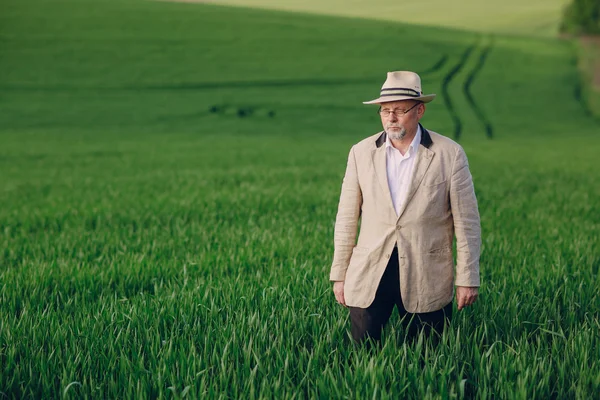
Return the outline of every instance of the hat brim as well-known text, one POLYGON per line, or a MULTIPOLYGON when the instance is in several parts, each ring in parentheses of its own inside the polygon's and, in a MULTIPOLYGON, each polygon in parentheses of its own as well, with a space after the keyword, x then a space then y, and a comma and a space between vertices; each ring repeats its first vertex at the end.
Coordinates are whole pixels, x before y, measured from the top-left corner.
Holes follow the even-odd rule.
POLYGON ((363 102, 363 104, 379 104, 387 102, 399 101, 404 100, 415 100, 420 101, 424 103, 428 103, 432 101, 436 96, 436 94, 428 94, 430 95, 425 95, 417 97, 399 95, 397 96, 388 96, 380 97, 374 100, 363 102))

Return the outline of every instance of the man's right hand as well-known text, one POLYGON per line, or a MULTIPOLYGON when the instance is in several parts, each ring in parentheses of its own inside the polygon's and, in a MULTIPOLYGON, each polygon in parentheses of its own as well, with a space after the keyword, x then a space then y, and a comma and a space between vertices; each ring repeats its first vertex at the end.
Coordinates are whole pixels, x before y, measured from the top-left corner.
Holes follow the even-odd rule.
POLYGON ((335 281, 333 285, 333 291, 335 295, 337 302, 345 307, 346 307, 346 305, 344 295, 344 281, 335 281))

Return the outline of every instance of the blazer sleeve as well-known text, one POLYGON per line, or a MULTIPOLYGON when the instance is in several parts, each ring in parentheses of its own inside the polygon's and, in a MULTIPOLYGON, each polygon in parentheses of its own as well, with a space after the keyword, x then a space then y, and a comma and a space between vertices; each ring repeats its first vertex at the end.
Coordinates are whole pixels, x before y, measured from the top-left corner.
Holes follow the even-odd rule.
POLYGON ((479 263, 481 244, 481 236, 480 217, 471 174, 469 168, 467 158, 463 148, 458 146, 453 164, 450 188, 450 202, 454 223, 454 228, 457 244, 457 258, 455 286, 480 287, 479 263))
POLYGON ((334 240, 334 255, 330 273, 330 281, 344 281, 346 273, 355 244, 362 203, 362 193, 358 179, 357 166, 354 147, 352 147, 349 154, 346 170, 343 180, 335 225, 334 240))

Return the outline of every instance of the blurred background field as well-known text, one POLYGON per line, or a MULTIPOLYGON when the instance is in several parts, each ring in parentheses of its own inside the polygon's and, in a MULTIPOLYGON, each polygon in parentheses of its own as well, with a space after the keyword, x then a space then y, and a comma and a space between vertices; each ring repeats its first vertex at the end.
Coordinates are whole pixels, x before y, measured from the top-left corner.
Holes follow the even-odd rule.
MULTIPOLYGON (((350 398, 591 398, 600 391, 599 208, 599 124, 582 98, 586 88, 578 71, 577 48, 572 41, 553 38, 561 2, 538 2, 541 25, 516 23, 504 36, 507 17, 491 21, 473 17, 470 31, 370 19, 375 8, 387 16, 391 1, 361 9, 363 19, 215 5, 128 0, 2 0, 0 21, 0 391, 9 398, 35 397, 350 398), (481 300, 472 308, 457 314, 447 335, 435 349, 428 341, 404 346, 395 315, 381 353, 373 355, 351 346, 347 311, 335 303, 327 277, 333 251, 333 223, 349 146, 381 129, 375 108, 360 104, 376 96, 388 70, 419 71, 426 91, 439 94, 422 121, 425 127, 458 140, 468 153, 482 217, 483 240, 481 300)), ((351 16, 361 11, 357 2, 341 8, 334 2, 308 2, 311 11, 351 16)), ((431 26, 447 13, 447 26, 464 26, 441 8, 433 7, 413 14, 431 15, 431 26)))
POLYGON ((297 0, 284 1, 264 0, 179 0, 185 2, 208 3, 321 14, 349 17, 356 17, 424 25, 463 29, 489 33, 490 32, 521 35, 553 36, 557 33, 561 14, 561 8, 568 4, 568 0, 530 0, 526 1, 512 0, 499 1, 487 0, 468 0, 450 1, 438 0, 404 1, 372 0, 368 2, 357 0, 330 0, 326 1, 312 0, 305 1, 297 0))

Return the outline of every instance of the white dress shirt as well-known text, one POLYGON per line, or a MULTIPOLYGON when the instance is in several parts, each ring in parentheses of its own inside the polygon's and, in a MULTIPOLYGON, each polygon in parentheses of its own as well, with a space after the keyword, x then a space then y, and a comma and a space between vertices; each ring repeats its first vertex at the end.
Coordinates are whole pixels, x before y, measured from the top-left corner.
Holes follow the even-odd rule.
POLYGON ((386 159, 387 177, 390 193, 397 216, 402 205, 406 200, 410 182, 412 178, 416 156, 421 139, 421 129, 418 125, 417 132, 408 149, 403 156, 392 144, 388 134, 386 137, 386 159))

